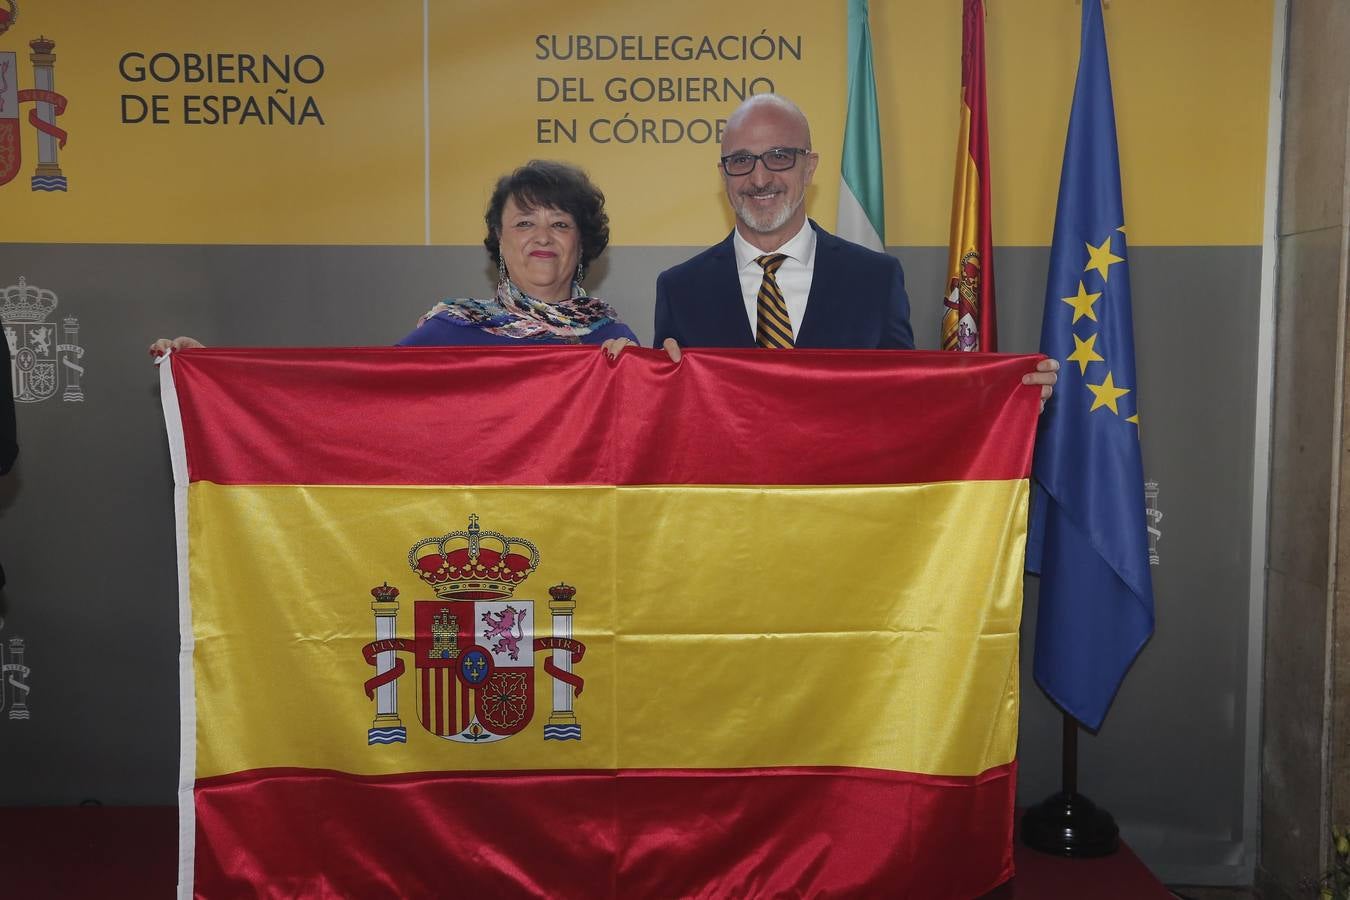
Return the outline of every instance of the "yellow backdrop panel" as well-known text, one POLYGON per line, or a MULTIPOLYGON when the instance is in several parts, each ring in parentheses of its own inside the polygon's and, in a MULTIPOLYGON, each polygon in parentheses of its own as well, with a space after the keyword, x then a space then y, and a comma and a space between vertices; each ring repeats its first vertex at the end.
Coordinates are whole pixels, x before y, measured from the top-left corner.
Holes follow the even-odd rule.
MULTIPOLYGON (((704 245, 731 227, 716 166, 718 127, 743 94, 773 88, 799 101, 809 115, 822 161, 807 203, 820 222, 834 225, 845 86, 845 0, 782 0, 773 10, 709 0, 664 4, 600 2, 330 2, 175 4, 152 0, 132 6, 59 0, 27 0, 0 41, 0 53, 16 53, 18 89, 36 87, 28 42, 42 35, 56 42, 55 89, 69 101, 56 123, 69 134, 58 162, 70 185, 67 193, 30 191, 39 132, 26 121, 33 102, 20 104, 21 171, 0 189, 0 240, 50 242, 383 244, 478 244, 482 211, 495 176, 530 157, 564 158, 587 166, 608 195, 616 245, 704 245), (291 63, 291 78, 257 83, 241 72, 241 56, 291 63), (203 78, 206 57, 226 65, 203 78)), ((1134 245, 1250 245, 1260 243, 1272 27, 1272 0, 1120 0, 1106 12, 1120 136, 1126 210, 1134 245)), ((1079 5, 1068 0, 990 0, 987 27, 995 238, 1002 246, 1049 243, 1078 45, 1079 5)), ((941 246, 946 244, 959 102, 960 3, 950 0, 876 1, 872 26, 886 169, 888 244, 941 246)))
POLYGON ((422 243, 421 5, 317 2, 194 4, 148 2, 129 5, 60 0, 45 2, 20 2, 19 18, 0 38, 0 51, 17 52, 20 89, 34 86, 28 42, 41 34, 55 41, 54 88, 69 101, 57 124, 69 133, 59 163, 70 184, 67 193, 30 192, 28 180, 38 156, 36 130, 26 121, 31 104, 21 105, 23 171, 0 189, 0 240, 46 242, 184 243, 422 243), (237 65, 227 70, 228 83, 197 80, 188 54, 249 54, 261 79, 263 54, 280 64, 290 55, 290 82, 269 75, 268 84, 240 83, 237 65), (299 118, 311 97, 324 123, 285 124, 275 112, 265 125, 269 100, 288 109, 293 98, 299 118), (264 124, 238 112, 222 121, 226 98, 258 101, 264 124), (123 121, 123 96, 132 120, 159 95, 163 123, 123 121))

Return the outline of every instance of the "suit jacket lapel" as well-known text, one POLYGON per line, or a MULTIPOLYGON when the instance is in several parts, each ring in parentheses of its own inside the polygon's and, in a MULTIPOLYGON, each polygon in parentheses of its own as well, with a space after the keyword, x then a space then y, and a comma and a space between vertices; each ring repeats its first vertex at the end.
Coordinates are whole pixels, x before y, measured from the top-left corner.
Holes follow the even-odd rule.
POLYGON ((746 314, 732 236, 730 235, 716 247, 711 264, 713 268, 709 282, 710 286, 707 297, 707 307, 713 333, 727 335, 729 340, 725 347, 755 347, 754 334, 746 314))
POLYGON ((817 239, 811 286, 803 319, 794 345, 801 347, 830 347, 829 335, 838 325, 832 309, 845 275, 839 256, 839 240, 821 228, 812 220, 810 224, 815 231, 817 239))

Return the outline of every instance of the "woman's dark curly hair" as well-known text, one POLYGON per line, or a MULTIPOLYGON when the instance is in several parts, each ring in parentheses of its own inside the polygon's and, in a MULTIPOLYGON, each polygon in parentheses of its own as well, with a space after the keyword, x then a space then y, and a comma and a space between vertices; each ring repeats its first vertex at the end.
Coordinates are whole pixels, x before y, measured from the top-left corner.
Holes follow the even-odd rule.
POLYGON ((585 268, 605 250, 609 239, 608 217, 604 210, 605 196, 589 179, 584 171, 570 164, 555 161, 533 160, 498 180, 485 215, 488 232, 483 243, 495 264, 500 261, 500 235, 504 205, 508 197, 514 197, 517 204, 527 209, 552 208, 567 212, 575 219, 580 238, 580 263, 585 268))

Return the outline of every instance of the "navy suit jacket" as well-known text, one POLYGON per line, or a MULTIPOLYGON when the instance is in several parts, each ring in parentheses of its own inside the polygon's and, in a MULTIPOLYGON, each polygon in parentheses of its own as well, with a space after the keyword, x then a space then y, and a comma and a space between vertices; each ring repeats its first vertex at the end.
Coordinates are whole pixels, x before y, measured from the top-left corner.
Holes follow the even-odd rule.
MULTIPOLYGON (((812 281, 804 317, 794 345, 800 348, 849 349, 914 349, 902 268, 897 259, 844 240, 825 231, 812 221, 817 238, 812 281)), ((724 241, 658 276, 655 317, 655 346, 672 337, 684 347, 755 347, 754 334, 745 310, 731 234, 724 241)))

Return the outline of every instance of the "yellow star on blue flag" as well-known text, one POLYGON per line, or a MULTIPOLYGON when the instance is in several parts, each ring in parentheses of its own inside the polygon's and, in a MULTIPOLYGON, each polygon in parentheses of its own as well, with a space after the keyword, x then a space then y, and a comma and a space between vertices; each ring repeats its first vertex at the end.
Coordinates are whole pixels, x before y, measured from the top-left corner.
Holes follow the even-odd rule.
POLYGON ((1108 234, 1106 238, 1098 247, 1088 242, 1086 248, 1090 259, 1084 268, 1084 272, 1097 271, 1105 282, 1109 279, 1109 269, 1111 265, 1124 262, 1124 258, 1113 253, 1111 247, 1112 238, 1108 234))

